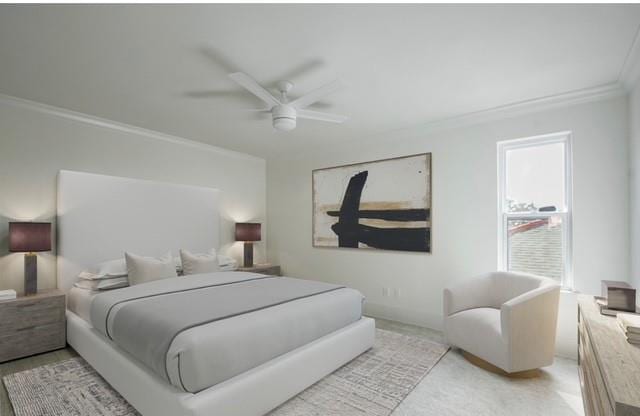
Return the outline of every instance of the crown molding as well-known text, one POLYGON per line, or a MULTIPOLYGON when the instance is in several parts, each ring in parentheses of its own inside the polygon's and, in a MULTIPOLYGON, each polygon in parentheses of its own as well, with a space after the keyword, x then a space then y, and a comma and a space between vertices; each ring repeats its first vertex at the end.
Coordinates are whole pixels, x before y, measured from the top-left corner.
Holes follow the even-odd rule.
POLYGON ((264 161, 264 159, 256 156, 219 147, 205 143, 163 133, 148 129, 90 115, 42 103, 0 93, 0 103, 9 105, 15 107, 36 111, 40 113, 75 121, 99 127, 120 131, 138 136, 191 147, 224 155, 243 159, 264 161))
POLYGON ((629 91, 634 88, 634 87, 640 79, 640 27, 639 27, 628 54, 621 70, 619 77, 619 82, 629 91))
POLYGON ((513 103, 442 119, 432 121, 397 130, 395 132, 431 131, 444 130, 489 122, 552 109, 608 99, 626 95, 627 92, 621 83, 615 82, 609 84, 528 100, 513 103))
MULTIPOLYGON (((628 91, 620 81, 609 84, 518 102, 477 111, 383 132, 373 135, 383 137, 391 133, 408 134, 418 132, 446 130, 503 119, 563 107, 608 99, 626 95, 628 91)), ((188 146, 229 156, 247 159, 264 161, 265 159, 244 153, 226 149, 200 142, 147 129, 89 115, 0 93, 0 103, 28 109, 55 116, 97 126, 116 130, 162 141, 188 146)))

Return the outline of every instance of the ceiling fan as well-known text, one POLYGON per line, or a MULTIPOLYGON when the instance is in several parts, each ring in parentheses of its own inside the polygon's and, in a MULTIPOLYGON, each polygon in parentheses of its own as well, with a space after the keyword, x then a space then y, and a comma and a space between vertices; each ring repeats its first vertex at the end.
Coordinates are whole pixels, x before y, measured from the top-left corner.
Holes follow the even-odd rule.
POLYGON ((229 75, 230 78, 260 99, 268 106, 264 109, 248 110, 271 114, 273 127, 278 130, 285 131, 293 130, 296 126, 296 119, 299 118, 317 120, 338 123, 346 121, 349 117, 305 109, 307 107, 316 102, 326 95, 330 94, 343 86, 343 84, 340 80, 336 80, 317 89, 292 101, 289 101, 288 94, 293 87, 293 83, 289 81, 281 81, 277 83, 277 87, 280 93, 280 98, 277 98, 246 74, 241 72, 236 72, 229 75))

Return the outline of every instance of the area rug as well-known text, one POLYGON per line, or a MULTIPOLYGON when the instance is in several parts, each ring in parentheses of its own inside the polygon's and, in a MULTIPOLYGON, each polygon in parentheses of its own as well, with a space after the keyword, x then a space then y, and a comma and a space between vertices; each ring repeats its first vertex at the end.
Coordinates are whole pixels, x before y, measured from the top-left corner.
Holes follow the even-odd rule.
MULTIPOLYGON (((347 364, 271 412, 268 416, 389 416, 448 350, 446 346, 418 337, 377 329, 375 347, 347 364)), ((140 415, 79 356, 68 360, 5 376, 3 379, 16 416, 131 416, 140 415)))

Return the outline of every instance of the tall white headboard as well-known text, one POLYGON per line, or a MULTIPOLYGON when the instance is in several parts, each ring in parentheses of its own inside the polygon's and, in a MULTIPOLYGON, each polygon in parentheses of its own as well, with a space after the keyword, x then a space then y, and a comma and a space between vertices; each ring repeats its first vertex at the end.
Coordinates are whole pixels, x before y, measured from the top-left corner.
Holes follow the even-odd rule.
POLYGON ((57 217, 57 287, 66 292, 71 288, 79 272, 104 261, 123 257, 125 250, 143 255, 160 256, 171 250, 176 257, 180 248, 203 252, 219 247, 219 226, 218 191, 214 189, 62 170, 58 174, 57 217))

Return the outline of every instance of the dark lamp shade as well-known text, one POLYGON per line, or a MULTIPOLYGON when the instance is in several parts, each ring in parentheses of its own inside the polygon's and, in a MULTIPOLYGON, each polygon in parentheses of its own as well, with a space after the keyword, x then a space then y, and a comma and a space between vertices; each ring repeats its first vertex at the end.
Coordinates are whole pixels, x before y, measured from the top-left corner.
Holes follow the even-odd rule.
POLYGON ((261 241, 261 223, 235 223, 235 241, 261 241))
POLYGON ((25 222, 9 222, 9 252, 28 252, 51 251, 51 223, 25 222))

